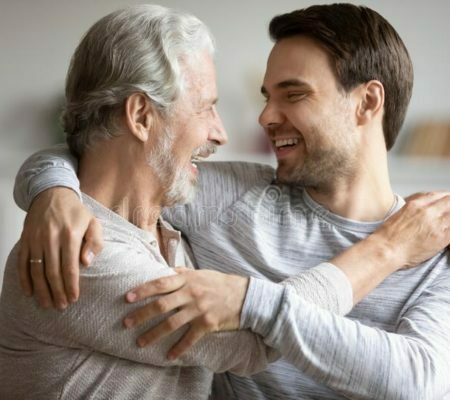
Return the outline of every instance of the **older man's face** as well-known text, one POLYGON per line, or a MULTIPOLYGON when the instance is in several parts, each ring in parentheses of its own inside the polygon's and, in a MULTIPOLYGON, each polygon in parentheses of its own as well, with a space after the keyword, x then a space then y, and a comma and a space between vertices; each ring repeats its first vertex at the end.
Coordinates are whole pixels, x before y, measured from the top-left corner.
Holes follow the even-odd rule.
POLYGON ((172 113, 166 121, 165 131, 157 150, 161 157, 152 157, 148 160, 159 159, 158 164, 153 166, 155 171, 159 171, 160 179, 165 187, 166 192, 165 207, 178 203, 189 201, 193 194, 198 173, 195 161, 199 159, 208 157, 214 151, 216 146, 226 144, 227 138, 221 119, 217 112, 216 106, 217 100, 217 92, 215 70, 214 64, 211 56, 205 52, 191 62, 184 65, 185 89, 175 105, 172 113))
MULTIPOLYGON (((222 145, 226 143, 227 138, 223 124, 216 108, 216 104, 218 99, 216 80, 215 68, 212 57, 208 54, 204 53, 192 62, 185 65, 185 89, 183 93, 175 106, 174 115, 171 122, 171 126, 177 137, 173 151, 189 165, 192 176, 196 177, 197 171, 192 155, 198 153, 199 149, 208 144, 212 146, 222 145)), ((203 152, 198 156, 208 156, 207 152, 203 152)))

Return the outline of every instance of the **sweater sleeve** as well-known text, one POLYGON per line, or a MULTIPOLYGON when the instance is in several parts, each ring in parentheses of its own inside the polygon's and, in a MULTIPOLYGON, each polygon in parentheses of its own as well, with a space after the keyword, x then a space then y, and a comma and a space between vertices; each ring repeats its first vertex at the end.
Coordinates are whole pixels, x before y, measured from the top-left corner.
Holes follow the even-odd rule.
POLYGON ((303 301, 290 287, 281 293, 272 289, 272 282, 252 280, 242 314, 241 328, 250 328, 264 337, 266 343, 279 351, 288 361, 313 379, 350 398, 365 399, 439 399, 450 391, 450 316, 450 268, 446 267, 439 276, 408 308, 400 317, 395 331, 391 332, 367 326, 357 321, 342 317, 303 301), (269 295, 271 300, 260 305, 269 295))
POLYGON ((90 267, 80 271, 80 285, 82 294, 78 302, 72 305, 63 312, 39 308, 33 299, 22 295, 18 284, 19 280, 15 265, 17 258, 17 248, 13 250, 7 263, 1 303, 2 342, 11 340, 11 348, 18 344, 13 341, 25 333, 28 345, 43 343, 50 347, 54 346, 87 349, 136 362, 160 366, 180 365, 185 366, 202 366, 216 372, 229 370, 241 375, 247 375, 264 370, 268 363, 277 359, 279 354, 265 345, 259 336, 248 331, 225 332, 208 335, 202 339, 189 351, 179 359, 171 361, 167 359, 168 350, 181 338, 186 329, 182 329, 163 339, 156 344, 145 348, 139 348, 136 343, 137 336, 157 325, 161 320, 154 320, 136 329, 125 329, 122 324, 122 319, 136 307, 141 307, 146 303, 130 304, 125 303, 124 295, 127 291, 144 282, 175 273, 170 268, 144 257, 127 246, 116 242, 108 244, 90 267))
POLYGON ((203 162, 198 164, 198 185, 195 197, 192 202, 165 210, 164 217, 175 227, 187 235, 194 232, 208 228, 210 224, 218 223, 223 213, 226 213, 230 206, 237 201, 250 189, 259 184, 263 184, 272 181, 274 174, 273 169, 269 166, 260 164, 241 162, 203 162))
POLYGON ((14 189, 14 198, 16 203, 22 210, 27 211, 35 197, 43 191, 52 187, 60 186, 69 188, 75 191, 81 199, 80 184, 77 176, 78 160, 71 155, 66 145, 56 145, 54 147, 40 151, 30 156, 22 165, 16 177, 14 189))

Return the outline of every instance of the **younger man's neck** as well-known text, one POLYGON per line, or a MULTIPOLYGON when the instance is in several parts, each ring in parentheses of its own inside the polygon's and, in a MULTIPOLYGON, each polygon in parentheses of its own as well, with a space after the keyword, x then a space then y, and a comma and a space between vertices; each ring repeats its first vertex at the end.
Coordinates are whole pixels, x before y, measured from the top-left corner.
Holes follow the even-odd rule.
POLYGON ((307 191, 310 196, 317 202, 333 213, 342 217, 356 221, 367 222, 379 221, 385 219, 395 202, 395 197, 391 189, 380 192, 355 190, 354 188, 350 189, 337 190, 332 192, 324 193, 308 187, 307 191))
POLYGON ((371 222, 383 220, 392 208, 395 201, 395 197, 390 184, 387 166, 387 162, 379 164, 376 168, 370 168, 366 165, 362 168, 356 176, 338 181, 324 190, 313 188, 306 188, 309 195, 317 202, 335 214, 352 220, 364 222, 371 222))

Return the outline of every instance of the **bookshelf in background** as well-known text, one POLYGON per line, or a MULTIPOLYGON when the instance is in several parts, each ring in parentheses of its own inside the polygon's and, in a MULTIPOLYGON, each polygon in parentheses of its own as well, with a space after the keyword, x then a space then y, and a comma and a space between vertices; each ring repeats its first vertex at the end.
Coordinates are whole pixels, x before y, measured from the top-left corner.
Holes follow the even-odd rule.
POLYGON ((400 153, 405 156, 411 157, 440 158, 450 158, 450 121, 424 121, 415 126, 410 133, 404 146, 400 153))

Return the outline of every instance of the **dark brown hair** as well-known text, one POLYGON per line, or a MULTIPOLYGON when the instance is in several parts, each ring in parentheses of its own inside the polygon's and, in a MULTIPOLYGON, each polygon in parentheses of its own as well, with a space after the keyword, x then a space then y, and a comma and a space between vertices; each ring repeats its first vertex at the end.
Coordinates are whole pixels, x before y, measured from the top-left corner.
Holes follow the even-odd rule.
POLYGON ((348 92, 360 84, 373 80, 378 80, 383 84, 385 92, 385 98, 383 122, 383 129, 387 150, 391 149, 394 144, 405 117, 412 91, 413 83, 413 69, 411 59, 403 42, 398 34, 388 21, 376 12, 366 7, 340 3, 338 4, 313 6, 274 17, 270 23, 269 30, 271 38, 275 41, 298 35, 305 35, 317 41, 330 56, 338 83, 344 91, 348 92))

